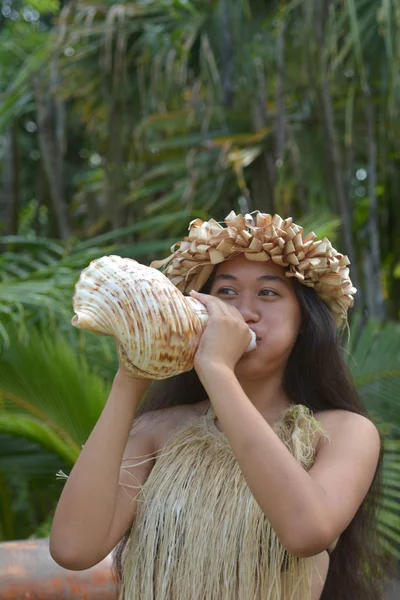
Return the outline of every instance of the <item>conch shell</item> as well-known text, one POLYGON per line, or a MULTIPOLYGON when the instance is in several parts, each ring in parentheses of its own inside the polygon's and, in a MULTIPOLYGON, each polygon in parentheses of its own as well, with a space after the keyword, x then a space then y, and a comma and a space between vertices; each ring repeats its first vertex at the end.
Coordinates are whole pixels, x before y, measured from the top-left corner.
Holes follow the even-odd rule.
MULTIPOLYGON (((208 318, 208 313, 204 305, 196 299, 184 296, 160 271, 143 265, 131 259, 113 255, 94 260, 82 272, 76 285, 73 297, 73 308, 75 315, 72 319, 72 323, 75 327, 114 337, 119 341, 118 351, 120 362, 138 378, 164 379, 192 369, 195 354, 201 335, 205 328, 208 318)), ((250 330, 253 338, 247 350, 248 352, 256 347, 256 337, 254 332, 250 330)))

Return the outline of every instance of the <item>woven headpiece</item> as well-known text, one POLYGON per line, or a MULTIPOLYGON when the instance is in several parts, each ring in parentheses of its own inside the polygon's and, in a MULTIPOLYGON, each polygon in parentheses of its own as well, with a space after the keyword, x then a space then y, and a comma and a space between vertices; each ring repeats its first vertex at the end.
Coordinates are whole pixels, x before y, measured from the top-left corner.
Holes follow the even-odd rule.
POLYGON ((350 279, 348 266, 350 262, 348 257, 337 252, 326 237, 318 241, 313 231, 303 238, 303 228, 295 224, 290 217, 284 220, 279 216, 257 212, 254 216, 248 215, 237 215, 232 211, 225 219, 226 228, 222 226, 214 220, 204 221, 197 219, 189 224, 189 235, 171 247, 172 255, 161 261, 154 261, 151 266, 157 268, 163 267, 163 272, 180 291, 187 294, 192 290, 200 291, 211 274, 215 265, 241 254, 251 261, 271 261, 285 268, 287 277, 296 277, 303 285, 314 288, 320 297, 328 306, 339 325, 346 318, 347 309, 353 305, 356 291, 350 279))

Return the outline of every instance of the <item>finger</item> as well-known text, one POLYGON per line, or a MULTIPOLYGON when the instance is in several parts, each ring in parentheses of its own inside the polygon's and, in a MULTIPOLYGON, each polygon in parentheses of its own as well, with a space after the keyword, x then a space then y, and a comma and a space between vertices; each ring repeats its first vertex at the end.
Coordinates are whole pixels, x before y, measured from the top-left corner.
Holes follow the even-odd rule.
POLYGON ((231 308, 225 303, 221 300, 212 296, 205 294, 200 293, 193 290, 189 294, 201 302, 205 305, 210 316, 215 316, 222 314, 226 316, 233 316, 229 309, 231 308))
POLYGON ((206 306, 210 315, 223 314, 227 316, 236 317, 242 318, 241 317, 240 313, 236 308, 232 306, 220 299, 215 297, 208 294, 204 294, 194 291, 192 295, 206 306))

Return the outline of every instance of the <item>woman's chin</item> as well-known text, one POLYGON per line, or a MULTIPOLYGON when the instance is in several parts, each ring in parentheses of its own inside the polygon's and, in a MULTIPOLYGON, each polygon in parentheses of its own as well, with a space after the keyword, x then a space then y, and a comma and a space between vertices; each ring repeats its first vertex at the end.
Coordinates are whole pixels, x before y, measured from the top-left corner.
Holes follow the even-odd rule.
POLYGON ((247 377, 252 376, 252 377, 257 376, 259 377, 265 375, 265 365, 260 364, 259 360, 255 360, 257 356, 250 356, 253 352, 249 352, 242 356, 235 366, 235 374, 239 379, 243 376, 247 377))

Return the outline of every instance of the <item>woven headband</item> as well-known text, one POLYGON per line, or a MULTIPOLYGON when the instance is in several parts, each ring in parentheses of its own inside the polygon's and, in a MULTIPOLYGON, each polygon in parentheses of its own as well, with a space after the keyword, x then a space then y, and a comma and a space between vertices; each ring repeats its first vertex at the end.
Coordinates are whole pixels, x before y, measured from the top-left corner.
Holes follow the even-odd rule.
POLYGON ((328 306, 338 325, 346 319, 347 311, 353 304, 356 291, 350 279, 348 266, 350 262, 348 257, 337 252, 326 237, 318 241, 313 231, 303 238, 303 228, 295 224, 290 217, 284 220, 278 214, 272 215, 258 212, 253 215, 236 215, 233 211, 225 218, 226 228, 214 220, 204 221, 197 219, 189 224, 189 235, 171 247, 172 254, 164 260, 152 262, 151 266, 155 268, 163 267, 163 272, 180 291, 187 294, 192 290, 200 291, 217 264, 241 254, 251 261, 271 261, 285 268, 287 277, 294 277, 305 286, 314 288, 316 292, 328 306))

